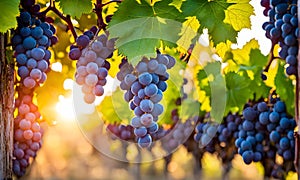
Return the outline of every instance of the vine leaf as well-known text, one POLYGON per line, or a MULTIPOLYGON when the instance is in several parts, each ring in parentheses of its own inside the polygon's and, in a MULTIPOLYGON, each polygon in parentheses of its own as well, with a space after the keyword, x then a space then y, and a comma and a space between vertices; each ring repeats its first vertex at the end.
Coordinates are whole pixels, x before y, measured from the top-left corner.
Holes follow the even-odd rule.
POLYGON ((11 28, 15 28, 17 26, 17 22, 16 17, 18 16, 19 12, 19 7, 18 9, 19 4, 19 0, 1 0, 0 3, 1 10, 2 12, 0 14, 0 21, 1 23, 0 28, 0 32, 3 33, 4 33, 11 28))
POLYGON ((201 25, 199 29, 199 33, 202 33, 203 28, 207 28, 209 33, 212 37, 212 41, 216 44, 229 40, 233 42, 236 42, 236 38, 237 34, 236 30, 229 24, 224 22, 225 16, 225 10, 232 5, 233 5, 233 3, 229 3, 225 0, 208 1, 192 0, 188 0, 190 1, 186 1, 182 4, 181 11, 182 9, 184 17, 191 16, 196 16, 198 20, 199 20, 201 25))
POLYGON ((238 3, 233 5, 232 5, 225 10, 225 17, 224 22, 232 25, 233 28, 237 31, 239 31, 244 28, 250 28, 251 26, 250 18, 248 18, 252 15, 254 15, 253 10, 254 12, 254 8, 249 4, 250 0, 229 0, 228 3, 238 3))
POLYGON ((275 77, 275 83, 274 81, 276 88, 276 93, 279 95, 280 99, 286 103, 287 111, 289 114, 294 115, 294 87, 292 83, 292 80, 286 77, 285 72, 283 65, 279 64, 276 76, 275 77))
POLYGON ((60 0, 60 5, 64 13, 65 14, 69 14, 70 16, 80 18, 82 14, 86 13, 90 13, 92 10, 92 2, 89 0, 60 0))
POLYGON ((243 76, 234 72, 230 72, 225 75, 227 92, 226 95, 227 99, 227 103, 226 110, 227 108, 226 114, 228 113, 231 108, 235 107, 239 109, 239 110, 243 109, 244 103, 245 105, 252 96, 252 93, 250 88, 249 87, 251 81, 250 80, 247 76, 243 76))
POLYGON ((140 3, 133 1, 125 1, 120 4, 118 9, 115 13, 109 25, 110 38, 117 37, 116 46, 121 54, 126 55, 130 62, 135 66, 142 56, 150 57, 154 56, 156 48, 160 46, 161 41, 165 44, 169 45, 170 47, 174 47, 176 42, 179 38, 179 33, 181 29, 181 23, 175 20, 179 16, 179 12, 174 6, 169 4, 173 1, 167 0, 157 2, 152 6, 147 3, 148 2, 142 1, 140 3))
POLYGON ((248 74, 252 80, 250 83, 250 86, 256 96, 256 100, 257 100, 262 97, 267 97, 269 93, 271 88, 269 87, 262 81, 261 74, 262 71, 264 66, 267 64, 268 60, 267 56, 264 56, 259 49, 252 49, 250 52, 250 59, 249 64, 250 64, 247 69, 251 70, 248 74))

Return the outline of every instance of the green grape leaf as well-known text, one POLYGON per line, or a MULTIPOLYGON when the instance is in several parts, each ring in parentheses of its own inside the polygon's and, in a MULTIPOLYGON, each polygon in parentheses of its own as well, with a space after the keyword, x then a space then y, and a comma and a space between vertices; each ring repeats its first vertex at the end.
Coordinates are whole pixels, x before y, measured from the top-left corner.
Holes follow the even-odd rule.
POLYGON ((15 28, 17 26, 17 22, 16 17, 18 16, 19 12, 19 0, 1 0, 0 3, 1 10, 2 12, 0 15, 0 21, 1 23, 0 28, 0 32, 3 33, 4 33, 11 28, 15 28))
POLYGON ((229 3, 225 0, 207 1, 193 0, 189 0, 182 3, 181 10, 183 11, 183 15, 184 17, 191 16, 196 16, 200 23, 199 33, 202 33, 203 28, 207 28, 210 35, 211 35, 212 41, 216 44, 229 40, 236 43, 236 39, 237 33, 233 27, 229 24, 224 22, 225 16, 225 10, 230 7, 234 3, 229 3))
POLYGON ((279 96, 281 100, 285 102, 287 108, 287 112, 292 115, 294 115, 294 107, 295 109, 294 102, 294 85, 292 84, 292 80, 286 77, 285 72, 283 65, 279 64, 276 76, 275 75, 275 80, 276 92, 279 96))
MULTIPOLYGON (((268 60, 268 57, 263 55, 259 49, 252 49, 250 52, 250 54, 249 67, 251 67, 251 70, 248 74, 252 80, 250 83, 251 90, 253 90, 253 93, 251 94, 255 94, 255 99, 257 100, 260 98, 264 97, 268 97, 269 93, 271 88, 269 87, 262 81, 261 74, 263 70, 263 67, 267 64, 268 60)), ((246 69, 250 70, 250 68, 246 68, 246 69)))
POLYGON ((230 72, 225 75, 227 91, 226 96, 227 99, 226 114, 234 107, 240 109, 238 110, 242 110, 245 103, 246 104, 247 103, 250 98, 251 100, 252 95, 253 95, 250 88, 250 83, 251 81, 249 77, 238 74, 234 72, 230 72))
POLYGON ((81 18, 80 17, 81 15, 85 13, 89 13, 92 12, 92 4, 91 0, 60 0, 60 5, 62 9, 64 14, 67 14, 73 17, 81 18))
POLYGON ((249 5, 250 0, 242 0, 244 1, 238 0, 229 0, 226 2, 231 3, 238 3, 233 5, 232 5, 225 10, 225 17, 224 22, 232 25, 235 30, 238 31, 239 31, 244 28, 249 28, 251 27, 250 16, 253 15, 254 15, 254 9, 250 3, 249 5))
POLYGON ((179 11, 173 6, 169 4, 173 1, 167 0, 163 1, 157 2, 152 6, 146 2, 142 1, 139 3, 135 1, 125 1, 120 4, 118 9, 115 13, 109 25, 108 31, 110 32, 110 38, 118 38, 116 42, 116 46, 119 50, 120 53, 128 57, 130 64, 131 62, 135 66, 142 56, 151 57, 155 56, 155 51, 160 45, 161 40, 165 44, 171 47, 176 47, 176 42, 179 38, 179 33, 181 29, 182 23, 175 21, 179 15, 179 11))
POLYGON ((106 96, 103 100, 100 105, 96 107, 99 113, 100 111, 104 122, 112 123, 110 124, 116 123, 120 123, 124 122, 125 123, 129 123, 129 122, 133 116, 132 112, 130 111, 128 103, 123 99, 123 96, 124 92, 118 88, 117 90, 113 92, 111 96, 106 96))

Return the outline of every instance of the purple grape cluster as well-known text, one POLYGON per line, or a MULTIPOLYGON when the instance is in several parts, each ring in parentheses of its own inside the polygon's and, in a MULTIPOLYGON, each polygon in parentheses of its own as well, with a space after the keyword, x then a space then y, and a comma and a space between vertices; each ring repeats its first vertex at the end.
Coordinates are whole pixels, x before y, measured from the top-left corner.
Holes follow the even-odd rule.
POLYGON ((298 44, 299 30, 298 26, 297 7, 297 0, 270 0, 268 4, 266 0, 262 0, 261 3, 268 11, 267 16, 269 16, 269 21, 263 24, 263 28, 266 32, 266 37, 272 40, 272 45, 279 44, 281 49, 280 50, 279 55, 283 60, 284 58, 286 62, 289 66, 286 69, 286 75, 297 75, 297 64, 298 44))
POLYGON ((31 6, 34 11, 35 12, 21 11, 19 18, 17 16, 18 22, 18 26, 11 40, 14 51, 15 49, 14 56, 15 56, 18 68, 18 75, 21 79, 21 83, 23 84, 25 88, 32 89, 38 86, 46 81, 47 77, 46 73, 50 70, 49 67, 50 63, 51 53, 48 48, 56 43, 57 43, 57 37, 54 35, 56 31, 55 27, 53 25, 46 22, 42 22, 36 15, 40 9, 38 4, 32 4, 31 6))
POLYGON ((287 115, 285 103, 277 99, 275 103, 270 105, 263 101, 248 107, 243 110, 243 122, 239 125, 238 129, 239 129, 238 137, 235 142, 236 147, 238 148, 238 152, 242 157, 245 163, 249 164, 252 162, 262 162, 265 167, 270 167, 269 176, 272 176, 276 178, 280 178, 277 172, 280 169, 285 170, 283 171, 287 172, 294 169, 286 164, 293 164, 294 156, 295 141, 294 136, 294 129, 296 126, 295 120, 287 115), (283 158, 283 163, 281 164, 276 163, 276 154, 283 158), (268 159, 268 164, 266 164, 266 159, 268 159), (275 167, 281 167, 281 168, 273 168, 275 167))
POLYGON ((41 148, 43 131, 40 126, 41 118, 38 108, 33 102, 34 91, 36 87, 45 82, 47 77, 46 73, 50 70, 49 66, 50 64, 51 52, 47 49, 51 46, 57 43, 58 39, 55 35, 56 30, 54 26, 49 22, 53 22, 53 20, 44 16, 41 16, 39 4, 35 4, 35 0, 21 0, 21 4, 22 8, 19 17, 17 17, 18 25, 17 29, 13 31, 13 35, 11 41, 14 51, 14 55, 17 65, 17 72, 19 79, 16 83, 17 98, 15 101, 15 108, 17 112, 17 115, 14 120, 14 139, 13 162, 13 171, 16 176, 20 177, 24 175, 31 161, 30 159, 35 157, 37 152, 41 148))
POLYGON ((199 143, 199 148, 204 148, 207 152, 212 153, 216 153, 218 157, 222 159, 222 164, 230 163, 234 157, 234 156, 237 152, 237 150, 234 146, 235 140, 237 138, 238 134, 238 124, 242 123, 241 122, 241 119, 239 115, 229 113, 225 118, 224 116, 223 123, 219 124, 212 122, 209 121, 200 123, 196 126, 195 131, 194 140, 199 143))
POLYGON ((30 158, 35 158, 37 151, 41 148, 42 144, 42 139, 43 131, 40 125, 41 117, 40 112, 39 114, 38 108, 32 101, 32 96, 28 95, 23 95, 25 96, 21 96, 17 99, 15 104, 18 110, 18 114, 14 121, 14 144, 13 157, 14 155, 13 164, 13 171, 16 176, 20 177, 25 174, 26 170, 30 163, 30 158))
POLYGON ((113 39, 108 40, 106 33, 96 37, 93 36, 97 32, 97 28, 92 28, 85 32, 76 39, 76 46, 73 45, 69 53, 69 58, 73 60, 77 60, 75 77, 76 83, 80 85, 84 94, 84 101, 89 104, 94 103, 96 96, 102 96, 104 93, 104 87, 107 81, 106 78, 108 74, 108 70, 110 69, 110 63, 106 59, 112 56, 114 49, 114 44, 115 40, 113 39))
POLYGON ((159 115, 163 113, 164 107, 158 102, 162 101, 163 93, 167 88, 167 83, 165 82, 169 79, 169 75, 167 69, 172 68, 175 64, 175 59, 168 55, 158 54, 156 58, 149 58, 151 59, 143 58, 134 69, 129 63, 123 62, 120 66, 120 70, 117 75, 117 79, 121 81, 120 88, 126 91, 124 95, 124 99, 130 104, 130 109, 134 111, 135 117, 132 119, 130 124, 134 127, 134 133, 138 138, 138 144, 141 148, 145 148, 150 146, 152 142, 151 134, 155 133, 159 128, 157 123, 159 115))

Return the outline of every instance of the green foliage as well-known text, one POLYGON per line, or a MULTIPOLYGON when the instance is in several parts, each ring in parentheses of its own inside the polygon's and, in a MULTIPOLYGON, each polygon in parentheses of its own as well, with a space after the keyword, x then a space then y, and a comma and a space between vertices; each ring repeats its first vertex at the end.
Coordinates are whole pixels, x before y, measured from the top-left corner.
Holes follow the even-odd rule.
POLYGON ((284 101, 286 103, 287 111, 289 114, 294 115, 294 114, 295 102, 294 104, 295 98, 294 100, 295 93, 294 89, 295 89, 291 79, 287 78, 285 74, 285 70, 282 64, 280 63, 279 62, 277 73, 275 79, 276 92, 280 97, 280 99, 284 101))
POLYGON ((155 49, 159 47, 161 40, 164 44, 168 44, 170 46, 175 46, 175 42, 179 39, 178 35, 181 27, 181 23, 177 22, 176 18, 179 14, 178 10, 172 5, 168 5, 171 1, 167 0, 166 0, 155 3, 153 6, 143 1, 139 3, 135 1, 125 1, 121 3, 117 11, 114 15, 111 22, 110 21, 109 26, 110 38, 118 37, 116 44, 116 46, 121 54, 126 55, 128 58, 130 63, 136 65, 142 56, 150 57, 155 55, 155 49), (130 10, 127 8, 130 7, 130 10))
POLYGON ((214 43, 217 44, 220 42, 224 41, 229 40, 236 43, 236 39, 237 33, 233 28, 232 26, 222 21, 225 19, 225 10, 233 3, 227 3, 226 0, 211 1, 207 1, 203 0, 202 1, 196 0, 190 0, 183 3, 181 8, 184 16, 196 16, 198 20, 199 20, 201 25, 199 31, 202 32, 203 28, 207 28, 209 32, 214 43))
POLYGON ((69 14, 70 16, 79 18, 82 14, 86 13, 90 13, 92 10, 92 4, 91 0, 60 0, 60 5, 64 13, 65 14, 69 14))
POLYGON ((19 0, 1 0, 0 3, 1 10, 2 12, 0 14, 0 23, 1 21, 0 29, 0 33, 4 33, 11 28, 15 28, 17 26, 17 22, 16 17, 18 16, 19 12, 19 0))

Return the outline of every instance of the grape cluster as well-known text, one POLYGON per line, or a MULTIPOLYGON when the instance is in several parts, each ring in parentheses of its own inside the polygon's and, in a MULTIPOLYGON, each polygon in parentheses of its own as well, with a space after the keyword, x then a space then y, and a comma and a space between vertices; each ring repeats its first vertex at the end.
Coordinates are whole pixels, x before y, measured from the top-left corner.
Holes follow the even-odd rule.
MULTIPOLYGON (((294 131, 296 124, 295 120, 287 115, 285 103, 277 99, 274 105, 269 105, 263 101, 256 104, 251 107, 246 107, 243 111, 243 122, 238 126, 239 130, 238 137, 235 143, 238 148, 238 152, 242 157, 245 163, 249 165, 252 161, 257 162, 261 161, 264 164, 268 158, 270 163, 272 162, 271 168, 281 166, 280 164, 276 166, 276 161, 275 159, 277 154, 283 158, 283 165, 288 163, 292 164, 294 159, 294 150, 295 146, 294 131)), ((291 167, 285 166, 281 168, 287 172, 293 169, 289 168, 291 167)), ((278 169, 274 168, 272 174, 274 178, 278 169)))
POLYGON ((22 8, 19 17, 17 17, 18 25, 17 29, 13 31, 13 35, 11 42, 14 50, 14 54, 17 64, 17 68, 18 80, 16 84, 17 99, 15 101, 15 110, 17 111, 17 115, 14 120, 14 139, 13 162, 13 171, 16 176, 20 177, 24 175, 28 166, 29 166, 31 157, 35 157, 38 150, 41 148, 43 131, 39 124, 42 121, 40 113, 38 111, 38 107, 33 103, 34 91, 36 87, 45 82, 47 77, 46 73, 50 70, 49 66, 50 64, 51 52, 47 49, 51 46, 57 43, 58 39, 55 35, 56 29, 51 23, 54 19, 46 17, 40 12, 40 4, 35 4, 35 0, 24 1, 26 0, 21 0, 21 4, 22 8))
POLYGON ((129 125, 115 124, 109 124, 107 127, 107 131, 111 133, 111 137, 114 141, 117 137, 118 138, 122 140, 130 141, 134 141, 135 137, 133 133, 133 127, 129 125))
POLYGON ((219 124, 209 121, 201 123, 198 124, 195 129, 196 134, 194 136, 194 140, 199 143, 199 148, 204 148, 207 152, 211 153, 215 153, 222 159, 223 163, 227 162, 231 162, 231 160, 235 157, 233 156, 237 153, 237 149, 234 147, 235 139, 237 138, 238 134, 238 124, 242 123, 241 122, 241 119, 239 115, 229 113, 225 118, 224 116, 223 123, 219 124))
POLYGON ((97 28, 92 28, 85 32, 76 39, 76 46, 72 45, 69 54, 69 58, 73 60, 78 60, 76 66, 76 73, 75 75, 76 83, 80 85, 84 94, 84 101, 89 104, 94 103, 96 96, 102 96, 104 93, 104 89, 103 87, 107 82, 106 78, 108 74, 108 70, 110 69, 110 63, 105 59, 110 58, 114 50, 114 39, 108 40, 106 33, 96 37, 93 35, 97 33, 97 28))
POLYGON ((134 111, 135 117, 133 117, 130 124, 134 127, 134 134, 139 138, 137 139, 139 147, 145 148, 150 146, 152 142, 152 138, 150 134, 155 133, 159 128, 157 122, 159 115, 163 113, 164 107, 158 102, 162 101, 163 93, 167 88, 167 84, 165 81, 169 80, 169 75, 167 69, 172 68, 175 64, 175 59, 168 55, 158 54, 156 58, 149 58, 151 59, 144 58, 139 62, 135 68, 134 68, 129 64, 125 62, 120 65, 120 70, 117 75, 117 79, 121 81, 120 88, 127 91, 124 95, 124 99, 130 104, 130 109, 134 111))
POLYGON ((26 169, 29 165, 30 161, 30 157, 35 157, 38 150, 41 148, 43 131, 39 123, 41 121, 40 116, 41 116, 36 105, 32 101, 32 96, 28 95, 24 95, 23 97, 19 97, 16 101, 15 105, 17 106, 18 110, 18 114, 14 121, 14 148, 13 153, 14 157, 13 162, 13 172, 19 177, 24 176, 26 169))
POLYGON ((48 49, 49 47, 57 42, 57 37, 53 35, 56 31, 53 25, 49 24, 46 22, 42 22, 36 17, 31 15, 30 12, 23 11, 18 18, 18 27, 16 30, 14 35, 11 40, 13 47, 15 51, 14 55, 16 59, 18 70, 17 72, 21 82, 25 88, 32 89, 45 82, 47 77, 46 72, 48 72, 50 63, 51 53, 48 49))
POLYGON ((297 75, 297 62, 298 46, 298 42, 297 38, 299 37, 298 21, 297 12, 297 0, 270 0, 269 4, 266 0, 262 0, 261 3, 268 11, 269 21, 263 24, 263 28, 266 32, 266 37, 271 39, 273 45, 278 43, 281 48, 279 54, 280 57, 284 59, 289 66, 286 69, 287 75, 297 75))

